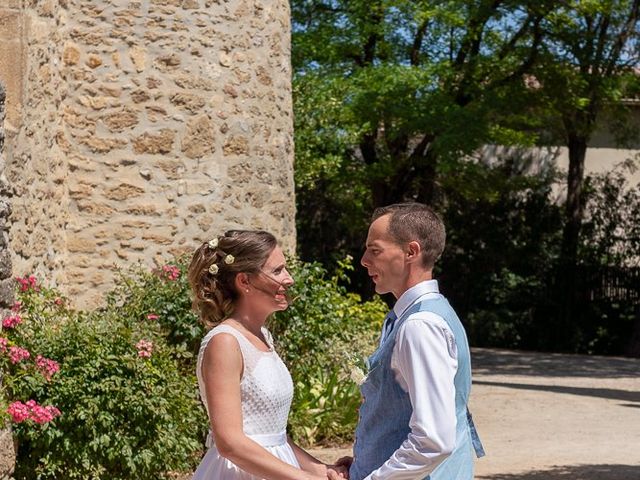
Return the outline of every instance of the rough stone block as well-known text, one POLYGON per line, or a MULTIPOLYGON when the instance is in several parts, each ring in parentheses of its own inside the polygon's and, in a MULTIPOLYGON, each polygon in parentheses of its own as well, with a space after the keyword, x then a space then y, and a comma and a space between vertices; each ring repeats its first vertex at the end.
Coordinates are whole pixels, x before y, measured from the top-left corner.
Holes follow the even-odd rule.
POLYGON ((223 149, 224 155, 245 155, 249 153, 249 143, 246 137, 240 136, 235 136, 228 139, 225 143, 223 149))
POLYGON ((107 219, 114 213, 115 209, 107 205, 94 202, 90 201, 78 201, 78 211, 88 215, 91 215, 97 218, 102 218, 107 219))
POLYGON ((184 93, 177 93, 172 96, 170 100, 175 105, 183 108, 193 113, 200 111, 205 104, 205 100, 202 98, 196 95, 184 93))
POLYGON ((12 278, 7 278, 0 281, 0 305, 8 306, 13 304, 15 296, 14 297, 14 292, 16 281, 12 278))
POLYGON ((11 278, 12 274, 12 265, 11 254, 8 249, 0 250, 0 279, 11 278))
POLYGON ((10 478, 14 470, 15 460, 15 449, 12 434, 9 429, 0 430, 0 478, 4 479, 6 478, 10 478))
POLYGON ((70 43, 64 46, 62 55, 62 59, 65 64, 70 66, 72 65, 76 65, 79 63, 81 54, 79 46, 75 44, 70 43))
POLYGON ((145 191, 144 189, 133 185, 129 184, 122 183, 116 187, 111 189, 106 192, 105 196, 110 199, 120 201, 125 200, 142 195, 145 191))
POLYGON ((135 67, 137 72, 141 72, 144 71, 146 63, 146 49, 142 47, 138 46, 133 46, 129 52, 129 56, 132 62, 135 67))
POLYGON ((140 154, 144 153, 153 154, 166 154, 172 151, 174 139, 176 134, 175 131, 168 129, 163 129, 159 132, 154 134, 150 133, 145 133, 133 140, 133 148, 135 153, 140 154))
POLYGON ((0 40, 7 41, 13 41, 21 38, 21 19, 22 15, 19 11, 0 8, 0 40))
POLYGON ((120 111, 104 116, 102 119, 106 126, 113 132, 120 132, 133 127, 138 124, 139 120, 137 112, 131 109, 124 108, 120 111))
POLYGON ((127 141, 122 139, 116 138, 102 138, 91 136, 82 140, 82 144, 83 142, 93 153, 102 154, 107 153, 115 149, 121 149, 127 145, 127 141))
POLYGON ((78 236, 71 236, 67 241, 67 247, 70 253, 96 253, 96 244, 95 240, 87 238, 83 238, 78 236))
POLYGON ((182 141, 181 150, 188 158, 200 158, 215 151, 215 143, 216 137, 213 123, 206 115, 202 115, 189 122, 186 133, 182 141))
POLYGON ((94 54, 90 54, 87 59, 86 61, 86 65, 93 69, 100 67, 103 63, 102 58, 98 55, 94 54))
POLYGON ((132 215, 147 216, 157 216, 162 215, 155 205, 142 205, 137 205, 126 208, 124 212, 132 215))

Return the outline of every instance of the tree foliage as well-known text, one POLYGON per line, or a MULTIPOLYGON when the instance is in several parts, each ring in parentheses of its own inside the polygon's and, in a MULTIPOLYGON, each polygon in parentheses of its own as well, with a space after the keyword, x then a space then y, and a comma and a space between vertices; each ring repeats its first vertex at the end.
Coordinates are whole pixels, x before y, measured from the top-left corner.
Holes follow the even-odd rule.
MULTIPOLYGON (((544 1, 430 1, 292 0, 295 131, 299 253, 302 258, 329 262, 346 254, 360 256, 370 213, 377 206, 410 199, 431 204, 444 215, 449 234, 448 247, 438 272, 442 288, 468 317, 475 341, 497 345, 589 351, 580 326, 581 317, 572 310, 577 298, 557 293, 588 288, 575 283, 578 265, 597 261, 596 270, 610 259, 584 249, 580 233, 585 216, 584 155, 597 124, 607 120, 620 146, 635 136, 625 113, 638 90, 638 0, 544 1), (553 156, 533 158, 523 151, 532 146, 567 146, 571 162, 566 176, 554 167, 553 156), (525 336, 538 334, 543 311, 552 323, 558 310, 564 319, 550 333, 533 342, 525 336), (502 155, 487 155, 487 146, 516 147, 502 155), (556 199, 557 185, 564 183, 568 194, 564 205, 556 199)), ((366 278, 351 275, 357 289, 366 294, 366 278)), ((632 228, 615 215, 622 224, 610 225, 609 229, 632 228)), ((605 183, 593 183, 595 189, 607 189, 605 183)))
POLYGON ((294 95, 296 118, 296 183, 298 192, 303 255, 327 254, 311 245, 354 249, 356 231, 362 232, 366 210, 406 198, 434 204, 442 201, 441 180, 459 168, 462 159, 483 144, 531 143, 534 139, 524 129, 516 130, 510 125, 529 122, 526 117, 517 113, 518 105, 526 100, 526 89, 522 79, 535 60, 540 40, 540 22, 550 7, 543 2, 469 2, 357 1, 341 2, 293 1, 292 6, 294 25, 294 95), (307 234, 320 241, 306 243, 307 234))

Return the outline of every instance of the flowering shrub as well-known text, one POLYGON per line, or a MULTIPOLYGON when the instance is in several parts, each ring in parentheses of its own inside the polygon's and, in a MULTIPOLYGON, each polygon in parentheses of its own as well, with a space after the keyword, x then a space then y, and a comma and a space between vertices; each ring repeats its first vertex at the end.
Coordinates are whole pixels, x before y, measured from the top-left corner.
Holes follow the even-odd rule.
MULTIPOLYGON (((15 478, 20 479, 157 479, 172 471, 190 471, 198 461, 203 447, 207 424, 197 393, 194 369, 185 370, 180 363, 187 356, 181 347, 167 344, 159 325, 146 319, 123 317, 120 309, 115 307, 89 312, 74 311, 65 306, 69 303, 55 291, 39 285, 35 279, 18 285, 22 322, 14 328, 4 331, 0 341, 0 359, 13 369, 4 375, 9 400, 3 410, 7 420, 13 422, 13 430, 18 442, 18 454, 15 478)), ((175 283, 175 272, 171 270, 158 280, 175 283)))
MULTIPOLYGON (((5 317, 2 321, 3 330, 2 334, 7 336, 0 337, 0 366, 4 373, 3 382, 0 398, 0 424, 5 423, 9 420, 15 423, 20 423, 30 421, 41 425, 50 422, 60 415, 60 411, 54 406, 50 405, 44 406, 37 403, 32 397, 33 392, 23 392, 21 387, 25 384, 37 385, 41 388, 51 381, 52 377, 59 369, 59 364, 54 360, 45 357, 39 354, 34 359, 29 349, 24 347, 24 339, 22 333, 23 320, 21 315, 22 303, 17 301, 13 306, 11 315, 5 317), (6 397, 20 399, 6 406, 6 397), (21 402, 28 398, 25 403, 21 402)), ((21 292, 40 291, 34 276, 25 279, 17 278, 21 292)))
POLYGON ((174 263, 165 265, 151 272, 139 266, 121 274, 118 284, 108 296, 108 310, 118 311, 121 316, 144 324, 146 328, 154 329, 171 345, 185 351, 183 366, 193 372, 193 355, 197 353, 201 339, 206 331, 191 308, 190 292, 186 274, 188 258, 182 257, 174 263))
MULTIPOLYGON (((29 277, 18 282, 18 301, 10 316, 20 315, 21 321, 0 335, 0 359, 9 370, 5 377, 8 399, 2 409, 7 421, 12 421, 19 446, 16 479, 164 479, 172 472, 190 471, 200 461, 208 423, 197 393, 194 354, 205 331, 192 311, 185 271, 188 259, 184 258, 151 272, 138 267, 121 275, 104 308, 90 312, 72 311, 66 298, 29 277)), ((364 302, 339 285, 348 262, 331 279, 319 265, 294 262, 292 270, 296 283, 293 294, 297 299, 287 311, 276 314, 269 324, 280 353, 290 369, 296 386, 290 421, 291 432, 297 440, 309 443, 336 440, 350 440, 355 425, 360 398, 357 385, 349 379, 349 359, 351 355, 365 356, 373 348, 386 307, 380 301, 364 302)))

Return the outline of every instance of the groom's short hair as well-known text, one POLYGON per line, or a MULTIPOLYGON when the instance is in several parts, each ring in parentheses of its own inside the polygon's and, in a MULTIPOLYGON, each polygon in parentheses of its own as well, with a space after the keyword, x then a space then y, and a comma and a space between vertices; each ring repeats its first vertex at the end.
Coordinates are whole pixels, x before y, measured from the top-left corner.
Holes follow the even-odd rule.
POLYGON ((402 245, 414 241, 419 243, 422 250, 423 267, 432 268, 444 250, 446 238, 445 226, 439 215, 426 205, 415 202, 394 204, 376 209, 372 216, 372 222, 385 215, 390 215, 389 232, 395 242, 402 245))

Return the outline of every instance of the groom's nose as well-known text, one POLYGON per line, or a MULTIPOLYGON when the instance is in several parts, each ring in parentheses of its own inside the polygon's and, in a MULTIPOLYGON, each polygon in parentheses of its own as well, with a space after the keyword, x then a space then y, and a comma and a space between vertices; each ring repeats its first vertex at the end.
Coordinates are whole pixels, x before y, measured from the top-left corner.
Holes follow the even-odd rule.
POLYGON ((361 258, 360 262, 363 267, 368 268, 368 267, 370 264, 368 258, 368 254, 366 250, 365 251, 361 258))

